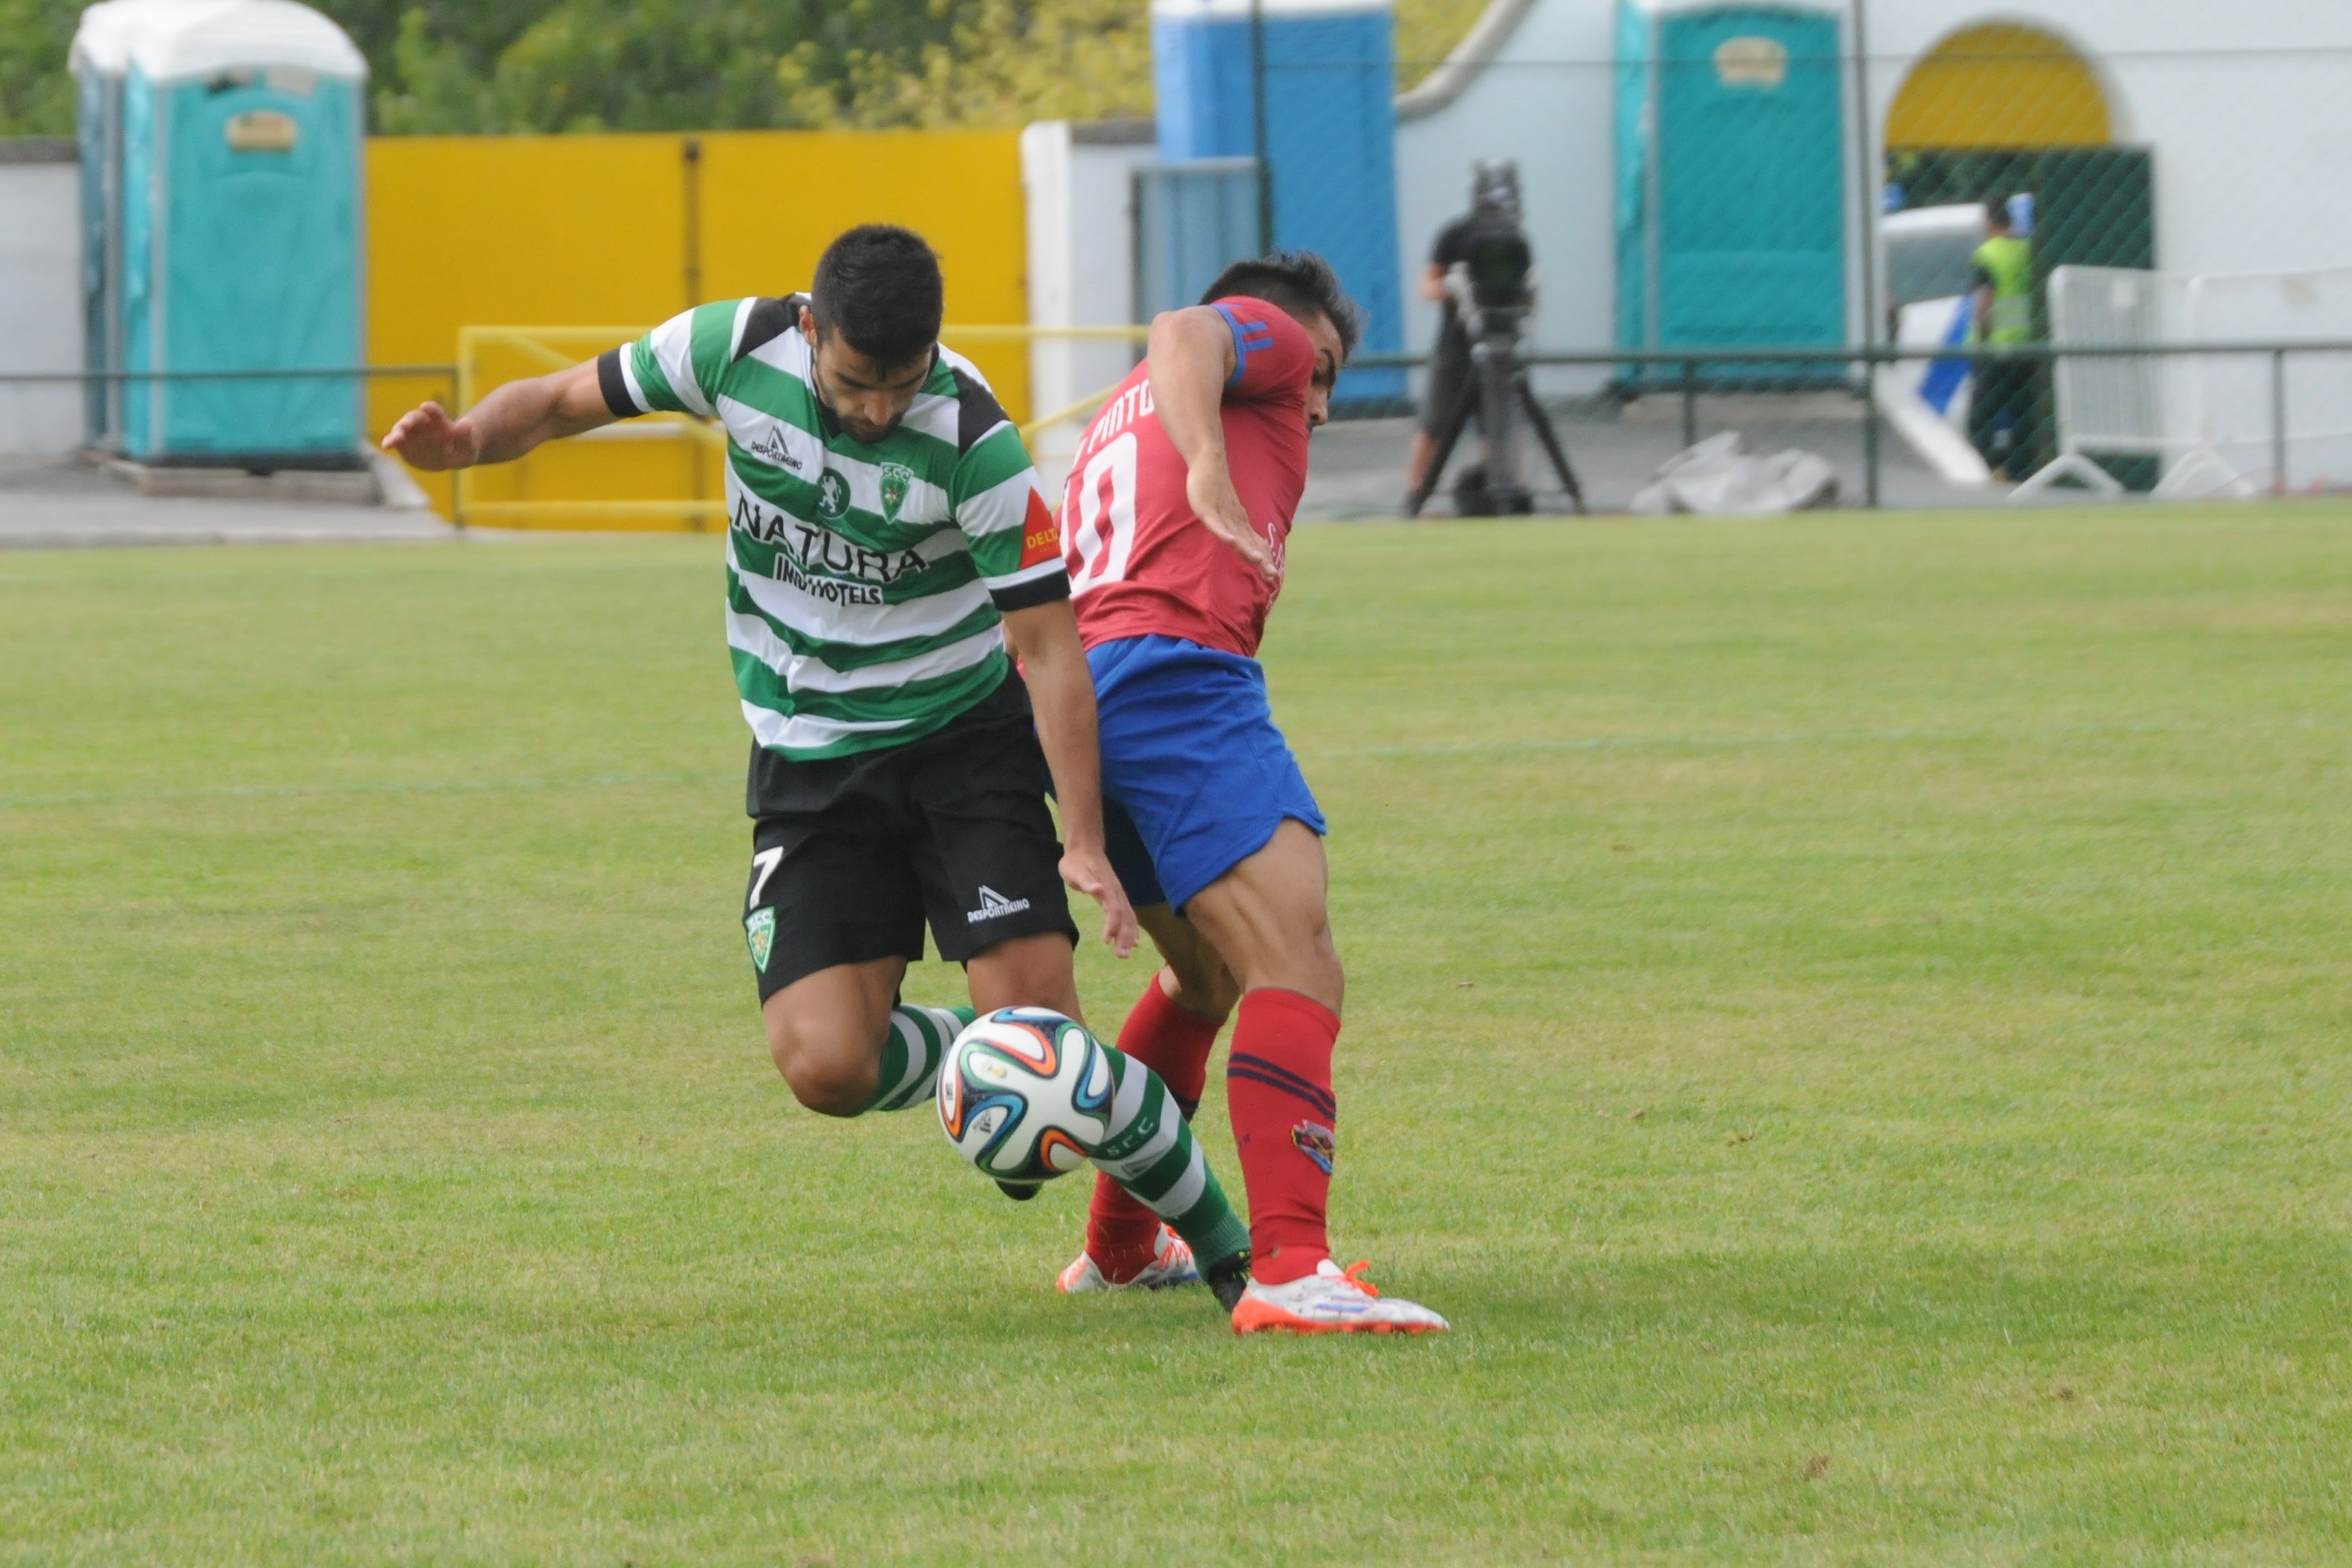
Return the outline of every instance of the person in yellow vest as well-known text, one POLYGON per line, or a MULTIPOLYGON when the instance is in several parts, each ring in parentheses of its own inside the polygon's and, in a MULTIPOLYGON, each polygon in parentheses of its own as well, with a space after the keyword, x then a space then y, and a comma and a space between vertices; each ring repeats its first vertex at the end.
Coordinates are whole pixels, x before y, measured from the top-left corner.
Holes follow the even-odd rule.
MULTIPOLYGON (((2025 343, 2033 340, 2032 244, 2015 234, 2008 198, 1997 198, 1986 204, 1989 236, 1972 256, 1971 293, 1974 337, 1990 346, 2025 343)), ((1981 363, 1976 368, 1969 420, 1970 441, 1999 477, 2013 478, 2030 459, 2036 442, 2036 362, 2021 361, 2011 363, 1981 363)))

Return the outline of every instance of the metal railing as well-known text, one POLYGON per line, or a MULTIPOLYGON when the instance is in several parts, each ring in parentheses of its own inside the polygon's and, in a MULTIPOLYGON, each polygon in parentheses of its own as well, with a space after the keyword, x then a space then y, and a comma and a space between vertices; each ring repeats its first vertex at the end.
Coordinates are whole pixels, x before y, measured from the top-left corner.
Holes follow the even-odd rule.
MULTIPOLYGON (((1922 361, 1963 361, 1974 373, 2003 365, 2046 367, 2066 360, 2106 361, 2252 358, 2263 361, 2268 440, 2267 491, 2289 493, 2292 445, 2313 437, 2298 431, 2292 370, 2299 360, 2332 355, 2345 359, 2352 385, 2352 340, 2264 340, 2107 344, 1762 346, 1738 345, 1530 351, 1528 366, 1608 371, 1601 398, 1678 399, 1683 445, 1701 438, 1703 400, 1731 394, 1764 397, 1790 387, 1850 395, 1858 405, 1863 505, 1882 505, 1887 442, 1875 380, 1894 366, 1922 361)), ((466 328, 456 363, 203 371, 0 372, 0 388, 242 382, 418 380, 444 383, 457 412, 471 408, 488 389, 480 356, 491 348, 517 353, 541 370, 568 368, 591 350, 629 341, 642 328, 466 328)), ((473 470, 454 474, 454 523, 497 522, 526 526, 557 513, 627 519, 725 520, 723 501, 696 497, 639 500, 483 500, 473 494, 473 470)), ((950 328, 941 336, 950 343, 1016 342, 1048 337, 1139 341, 1148 330, 1139 327, 1055 328, 982 325, 950 328)), ((726 435, 713 424, 677 414, 602 431, 588 439, 682 441, 708 451, 724 451, 726 435)), ((1024 423, 1023 436, 1091 413, 1114 389, 1107 388, 1024 423)), ((1359 355, 1355 367, 1423 368, 1428 354, 1359 355)), ((2075 445, 2095 456, 2129 457, 2136 454, 2087 440, 2075 445)), ((2330 418, 2352 412, 2330 405, 2330 418)))
MULTIPOLYGON (((531 363, 539 373, 571 369, 589 352, 600 351, 643 336, 644 327, 476 327, 461 328, 458 337, 456 413, 461 415, 475 407, 492 387, 484 386, 483 355, 488 350, 508 350, 531 363)), ((692 527, 726 519, 724 501, 698 496, 649 500, 481 500, 477 497, 478 470, 464 467, 452 475, 452 523, 461 528, 478 522, 505 522, 528 527, 538 519, 558 514, 626 521, 685 518, 692 527)), ((577 440, 668 440, 690 443, 723 453, 727 438, 715 426, 685 414, 663 413, 590 434, 577 440)))
MULTIPOLYGON (((539 327, 477 326, 460 329, 457 373, 457 413, 472 409, 487 392, 484 354, 500 350, 520 357, 541 371, 568 369, 590 353, 635 340, 649 329, 644 327, 539 327)), ((702 496, 644 500, 484 500, 478 498, 475 471, 467 468, 453 475, 453 523, 461 528, 478 522, 501 522, 529 528, 541 519, 560 516, 617 520, 684 520, 693 528, 726 519, 725 501, 702 496)), ((1025 343, 1038 339, 1141 342, 1150 329, 1130 326, 1041 327, 1010 323, 944 326, 940 338, 946 344, 1025 343)), ((728 438, 714 423, 684 414, 663 413, 576 438, 588 441, 684 440, 723 454, 728 438)), ((1052 410, 1020 427, 1024 441, 1049 426, 1089 413, 1116 389, 1108 387, 1059 409, 1052 410)))
POLYGON ((0 371, 0 385, 102 385, 160 382, 206 382, 304 380, 378 380, 399 379, 436 380, 454 384, 457 367, 450 363, 378 366, 124 371, 0 371))
MULTIPOLYGON (((2164 360, 2257 356, 2267 362, 2271 493, 2288 493, 2288 449, 2294 436, 2287 366, 2296 357, 2352 356, 2352 340, 2199 340, 2180 342, 2118 344, 2065 344, 2044 341, 2006 345, 1695 346, 1646 350, 1535 350, 1521 356, 1528 366, 1611 370, 1621 374, 1615 389, 1680 398, 1684 445, 1700 440, 1700 398, 1719 393, 1771 393, 1776 373, 1787 384, 1789 366, 1814 372, 1801 382, 1811 391, 1848 389, 1862 405, 1864 505, 1874 509, 1883 503, 1885 418, 1876 394, 1875 378, 1888 367, 1905 363, 1952 361, 1967 363, 1973 380, 1988 368, 2011 365, 2046 367, 2065 360, 2164 360), (1626 371, 1660 372, 1653 376, 1622 376, 1626 371)), ((1351 368, 1421 368, 1431 362, 1427 353, 1362 354, 1349 362, 1351 368)), ((2080 450, 2110 455, 2094 442, 2080 450)), ((2136 455, 2118 447, 2112 455, 2136 455)))

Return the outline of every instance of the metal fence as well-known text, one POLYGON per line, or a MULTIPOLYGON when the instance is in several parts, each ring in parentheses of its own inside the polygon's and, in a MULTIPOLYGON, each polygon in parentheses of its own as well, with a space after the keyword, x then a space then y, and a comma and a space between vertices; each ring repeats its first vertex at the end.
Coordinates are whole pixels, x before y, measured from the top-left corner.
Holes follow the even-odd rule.
MULTIPOLYGON (((1803 451, 1829 468, 1840 505, 1980 505, 2017 492, 2028 499, 2306 493, 2352 488, 2352 206, 2339 198, 2352 157, 2352 6, 2248 0, 2226 7, 2168 0, 2123 6, 2047 0, 1983 21, 1918 0, 1788 0, 1775 5, 1534 7, 1513 34, 1478 39, 1400 103, 1395 162, 1408 284, 1434 238, 1465 207, 1473 160, 1516 159, 1539 281, 1525 350, 1597 508, 1630 506, 1681 451, 1734 433, 1759 455, 1803 451), (2022 306, 1985 297, 1990 207, 1998 207, 2023 247, 2022 306), (1987 303, 2006 308, 1998 346, 1986 343, 1987 303)), ((705 435, 682 429, 568 454, 533 474, 481 478, 482 520, 560 519, 558 502, 599 497, 709 525, 715 505, 705 435), (622 478, 667 464, 634 490, 622 478)), ((1319 436, 1308 503, 1330 514, 1393 515, 1412 444, 1393 422, 1319 436)), ((1199 266, 1175 217, 1202 194, 1146 183, 1139 256, 1122 242, 1102 266, 1136 268, 1172 300, 1199 266)), ((433 377, 452 392, 450 366, 174 374, 172 379, 433 377)), ((476 390, 545 366, 514 344, 482 343, 476 390)), ((1220 233, 1242 228, 1233 167, 1208 204, 1220 233)), ((1432 343, 1439 307, 1418 299, 1405 322, 1409 346, 1432 343)), ((1284 71, 1360 70, 1362 61, 1284 61, 1284 71)), ((1084 417, 1089 400, 1039 413, 1038 425, 1084 417)), ((1282 220, 1286 207, 1277 147, 1268 193, 1282 220)), ((0 385, 88 382, 65 375, 0 377, 0 385)), ((1421 352, 1357 362, 1423 367, 1421 352)))
MULTIPOLYGON (((1695 447, 1721 458, 1727 446, 1763 465, 1800 462, 1827 476, 1812 505, 1911 509, 2099 501, 2228 499, 2352 492, 2352 434, 2341 418, 2352 389, 2352 336, 2322 341, 2039 342, 2010 346, 1711 349, 1533 352, 1529 367, 1603 377, 1595 392, 1543 398, 1593 512, 1694 509, 1667 480, 1695 447), (2002 483, 1969 442, 1965 404, 1933 413, 1916 394, 1922 381, 1958 375, 1960 388, 1996 372, 2018 376, 2051 418, 2053 458, 2018 484, 2002 483)), ((1407 458, 1387 423, 1339 423, 1319 436, 1307 511, 1324 517, 1395 516, 1407 458)), ((1541 510, 1569 509, 1539 452, 1520 455, 1541 510)), ((1476 456, 1466 438, 1448 471, 1456 477, 1476 456)), ((1374 361, 1421 368, 1428 357, 1410 354, 1374 361)), ((1446 485, 1430 510, 1445 512, 1446 485)))
MULTIPOLYGON (((1621 5, 1612 37, 1559 27, 1480 59, 1458 58, 1405 100, 1397 160, 1409 271, 1465 206, 1473 159, 1515 159, 1540 283, 1528 344, 1538 390, 1591 442, 1646 450, 1650 430, 1703 437, 1737 425, 1755 445, 1784 442, 1832 460, 1849 498, 1979 502, 2011 486, 2137 494, 2266 493, 2352 486, 2352 363, 2336 347, 2352 339, 2352 205, 2336 200, 2352 149, 2352 9, 2261 0, 2225 8, 2158 0, 2136 7, 2026 6, 1991 22, 1907 0, 1795 1, 1779 7, 1621 5), (1988 258, 1997 212, 2016 248, 1988 258)), ((1437 306, 1418 304, 1407 325, 1416 347, 1436 338, 1437 306)))
MULTIPOLYGON (((1598 392, 1545 398, 1592 511, 1660 507, 1660 478, 1688 449, 1730 437, 1758 460, 1801 453, 1829 472, 1821 505, 1916 508, 2091 500, 2236 498, 2352 492, 2352 340, 2162 342, 2115 329, 2117 315, 2142 328, 2168 320, 2160 310, 2115 304, 2113 287, 2160 288, 2146 273, 2119 279, 2095 273, 2078 286, 2107 294, 2092 311, 2060 285, 2062 322, 2105 325, 2104 340, 1940 349, 1895 345, 1829 350, 1795 346, 1532 352, 1530 369, 1601 376, 1598 392), (1971 452, 1961 407, 1936 415, 1941 442, 1901 423, 1920 418, 1919 384, 1937 377, 1998 368, 2020 371, 2049 410, 2053 459, 2022 485, 2000 486, 1980 462, 1974 478, 1952 466, 1971 452)), ((521 488, 483 497, 459 488, 452 520, 492 527, 714 526, 719 520, 715 472, 700 486, 632 473, 617 498, 600 472, 584 487, 530 484, 525 465, 499 477, 521 488)), ((475 329, 461 364, 272 371, 0 374, 0 383, 76 392, 84 382, 404 380, 460 409, 498 382, 491 360, 526 338, 539 359, 565 360, 578 349, 561 329, 475 329)), ((1387 422, 1338 424, 1317 438, 1307 516, 1394 517, 1404 488, 1406 449, 1387 422)), ((715 455, 719 436, 697 422, 672 421, 671 444, 715 455)), ((1099 392, 1024 426, 1031 438, 1051 422, 1087 418, 1099 392)), ((1029 328, 958 328, 959 337, 1031 335, 1029 328)), ((1367 356, 1370 364, 1421 368, 1426 355, 1367 356)), ((1540 505, 1566 510, 1566 495, 1538 486, 1540 505)), ((621 329, 593 329, 582 340, 614 341, 621 329)), ((1528 477, 1549 479, 1539 455, 1529 454, 1528 477)), ((1097 329, 1101 335, 1132 339, 1135 329, 1097 329)), ((1454 471, 1471 459, 1466 441, 1454 471)))
POLYGON ((2292 42, 2220 6, 2195 13, 2195 45, 2151 47, 2138 34, 2102 51, 2022 21, 1987 22, 1885 49, 1886 0, 1876 5, 1663 8, 1603 58, 1498 57, 1457 99, 1402 123, 1399 157, 1408 246, 1461 208, 1471 158, 1517 158, 1538 249, 1584 341, 1547 340, 1552 349, 1818 342, 1890 337, 1894 308, 1962 294, 1978 226, 1955 249, 1949 220, 1975 226, 1988 201, 2021 196, 2037 295, 2059 266, 2114 266, 2189 273, 2243 273, 2352 265, 2352 222, 2332 199, 2352 137, 2352 12, 2305 6, 2292 42))

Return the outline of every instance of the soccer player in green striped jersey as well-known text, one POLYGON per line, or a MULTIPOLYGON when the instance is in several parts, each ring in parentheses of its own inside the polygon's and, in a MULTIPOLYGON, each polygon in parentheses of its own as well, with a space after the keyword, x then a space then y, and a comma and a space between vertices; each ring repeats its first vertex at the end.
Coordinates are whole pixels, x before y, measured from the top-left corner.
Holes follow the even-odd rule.
MULTIPOLYGON (((902 1005, 898 988, 929 925, 940 956, 965 964, 973 1009, 1040 1006, 1079 1018, 1065 883, 1102 905, 1104 938, 1124 957, 1138 940, 1135 916, 1103 850, 1095 695, 1072 613, 1058 532, 1021 438, 974 366, 938 343, 944 292, 936 256, 907 229, 864 225, 827 247, 809 294, 704 304, 589 363, 499 389, 460 419, 428 402, 402 419, 383 444, 421 469, 513 461, 547 441, 661 411, 718 421, 727 432, 727 632, 742 711, 753 736, 746 805, 756 824, 744 921, 772 1055, 794 1095, 812 1111, 843 1116, 928 1104, 945 1049, 972 1011, 902 1005), (1049 785, 1062 805, 1063 845, 1044 800, 1049 785)), ((1160 1249, 1162 1283, 1207 1277, 1223 1300, 1241 1291, 1247 1236, 1212 1175, 1200 1187, 1139 1181, 1135 1191, 1175 1227, 1160 1249)), ((1133 1153, 1116 1126, 1103 1146, 1110 1168, 1133 1153)))

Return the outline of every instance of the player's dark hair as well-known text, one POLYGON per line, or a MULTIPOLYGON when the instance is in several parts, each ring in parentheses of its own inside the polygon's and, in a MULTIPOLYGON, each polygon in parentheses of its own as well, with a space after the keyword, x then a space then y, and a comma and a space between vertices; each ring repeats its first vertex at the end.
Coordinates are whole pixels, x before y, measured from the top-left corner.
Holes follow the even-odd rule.
POLYGON ((1341 340, 1343 358, 1353 353, 1361 338, 1361 313, 1347 295, 1331 266, 1317 253, 1301 251, 1242 260, 1230 265, 1207 289, 1201 302, 1204 305, 1224 298, 1238 296, 1265 300, 1299 320, 1318 315, 1330 323, 1341 340))
POLYGON ((1996 196, 1986 203, 1986 214, 1990 226, 2005 229, 2011 227, 2013 221, 2011 210, 2011 198, 2004 196, 1996 196))
POLYGON ((938 340, 943 317, 943 283, 937 256, 919 234, 895 225, 861 225, 838 235, 823 253, 813 281, 810 306, 820 336, 837 332, 854 350, 884 366, 900 367, 929 352, 938 340))

